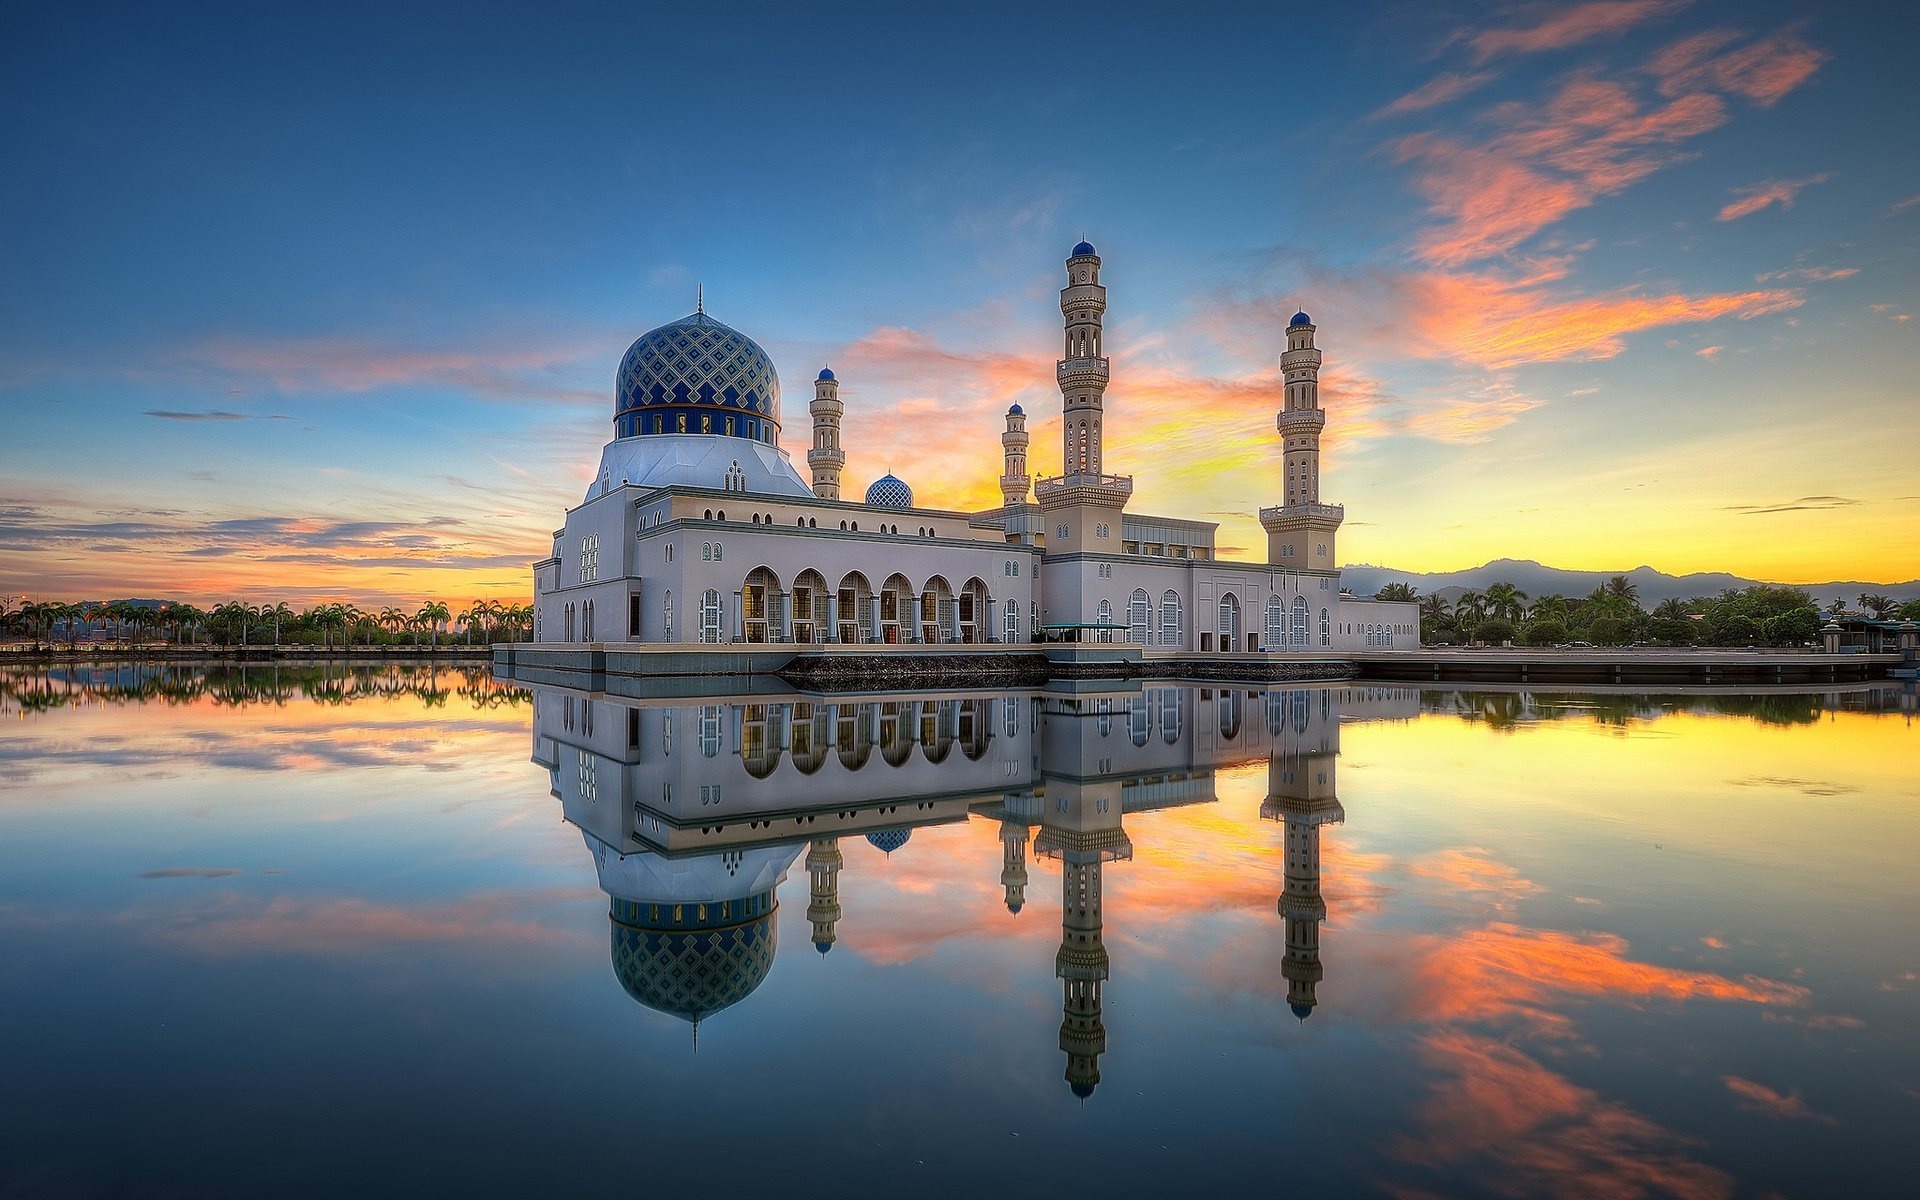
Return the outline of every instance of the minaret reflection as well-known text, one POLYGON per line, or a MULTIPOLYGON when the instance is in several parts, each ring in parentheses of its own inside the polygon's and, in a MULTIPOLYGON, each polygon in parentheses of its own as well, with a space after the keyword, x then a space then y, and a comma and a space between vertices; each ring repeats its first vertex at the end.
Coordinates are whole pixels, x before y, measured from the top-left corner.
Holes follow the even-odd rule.
POLYGON ((810 879, 810 902, 808 910, 814 948, 823 956, 830 951, 836 939, 835 927, 841 915, 838 893, 838 874, 845 862, 836 837, 811 840, 806 861, 810 879))
POLYGON ((1344 811, 1336 796, 1335 763, 1338 753, 1339 712, 1332 705, 1332 693, 1297 690, 1269 695, 1269 725, 1278 733, 1270 759, 1268 794, 1260 809, 1262 817, 1283 822, 1284 886, 1277 908, 1285 924, 1285 955, 1281 970, 1288 984, 1288 1003, 1293 1014, 1304 1022, 1317 1005, 1316 987, 1323 977, 1318 934, 1328 912, 1321 891, 1320 864, 1321 827, 1344 821, 1344 811))
POLYGON ((1000 881, 1005 891, 1004 901, 1009 913, 1020 913, 1025 901, 1025 889, 1029 879, 1026 858, 1028 832, 1025 823, 1009 816, 1002 819, 999 833, 1003 848, 1003 864, 1000 881))
POLYGON ((1101 1005, 1103 986, 1109 977, 1109 956, 1102 939, 1102 876, 1105 863, 1132 857, 1133 847, 1122 826, 1121 780, 1093 774, 1107 764, 1097 758, 1103 734, 1078 706, 1047 707, 1043 712, 1043 761, 1046 765, 1041 828, 1034 841, 1034 854, 1060 862, 1062 870, 1062 938, 1055 960, 1055 973, 1063 988, 1063 1014, 1058 1044, 1067 1057, 1065 1077, 1076 1097, 1089 1098, 1100 1080, 1098 1061, 1107 1046, 1101 1005))

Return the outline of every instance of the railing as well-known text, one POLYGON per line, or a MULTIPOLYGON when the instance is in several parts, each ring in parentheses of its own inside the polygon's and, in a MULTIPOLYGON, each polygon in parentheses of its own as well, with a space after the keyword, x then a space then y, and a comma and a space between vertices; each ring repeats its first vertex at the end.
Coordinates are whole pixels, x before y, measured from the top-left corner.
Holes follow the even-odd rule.
POLYGON ((1043 492, 1054 492, 1069 488, 1084 487, 1132 492, 1134 478, 1130 475, 1090 474, 1077 474, 1068 476, 1037 477, 1033 483, 1036 496, 1043 492))
POLYGON ((1284 516, 1318 516, 1327 520, 1346 520, 1346 505, 1273 505, 1260 510, 1260 520, 1278 520, 1284 516))

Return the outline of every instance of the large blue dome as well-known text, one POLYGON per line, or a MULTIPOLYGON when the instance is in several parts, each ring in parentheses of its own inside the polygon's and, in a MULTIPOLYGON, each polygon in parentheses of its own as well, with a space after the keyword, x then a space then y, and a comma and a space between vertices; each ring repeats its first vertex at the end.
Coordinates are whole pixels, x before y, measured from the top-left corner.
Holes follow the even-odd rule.
POLYGON ((632 998, 647 1007, 695 1023, 746 998, 762 983, 770 969, 776 950, 776 903, 772 892, 765 892, 740 900, 663 905, 614 899, 611 906, 612 962, 617 979, 632 998))
POLYGON ((728 435, 776 444, 780 424, 780 388, 775 368, 766 353, 749 337, 699 312, 644 334, 628 349, 616 375, 615 437, 673 433, 728 435))
POLYGON ((873 483, 867 490, 865 500, 869 506, 887 508, 908 509, 913 506, 913 494, 910 487, 902 480, 889 473, 873 483))

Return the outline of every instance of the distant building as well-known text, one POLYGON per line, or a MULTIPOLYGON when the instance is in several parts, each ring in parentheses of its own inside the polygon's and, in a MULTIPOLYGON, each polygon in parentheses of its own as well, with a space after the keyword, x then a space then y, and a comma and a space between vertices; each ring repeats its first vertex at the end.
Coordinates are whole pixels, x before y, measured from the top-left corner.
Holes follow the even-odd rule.
MULTIPOLYGON (((536 642, 741 643, 1007 644, 1049 639, 1110 641, 1191 653, 1328 651, 1418 644, 1416 606, 1343 597, 1335 542, 1345 511, 1320 499, 1320 352, 1309 315, 1296 312, 1287 329, 1278 424, 1284 471, 1282 503, 1259 510, 1268 548, 1262 563, 1218 559, 1214 523, 1127 512, 1133 477, 1107 473, 1102 446, 1109 367, 1102 340, 1106 295, 1094 246, 1081 241, 1066 261, 1064 354, 1056 364, 1063 405, 1062 474, 1030 475, 1025 412, 1012 404, 1001 433, 1003 505, 978 514, 916 507, 910 484, 889 474, 870 484, 860 501, 842 499, 844 405, 834 371, 822 368, 814 382, 808 480, 781 447, 780 385, 772 361, 753 340, 700 311, 636 339, 616 373, 614 430, 586 496, 555 532, 551 556, 534 564, 536 642)), ((1250 497, 1269 485, 1249 480, 1250 497)))

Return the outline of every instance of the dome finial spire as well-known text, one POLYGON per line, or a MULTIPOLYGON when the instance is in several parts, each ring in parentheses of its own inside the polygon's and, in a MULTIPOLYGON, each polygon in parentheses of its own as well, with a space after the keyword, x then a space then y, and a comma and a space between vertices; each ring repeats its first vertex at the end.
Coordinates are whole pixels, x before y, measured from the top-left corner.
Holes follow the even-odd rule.
POLYGON ((696 314, 704 314, 703 284, 696 283, 696 314))

